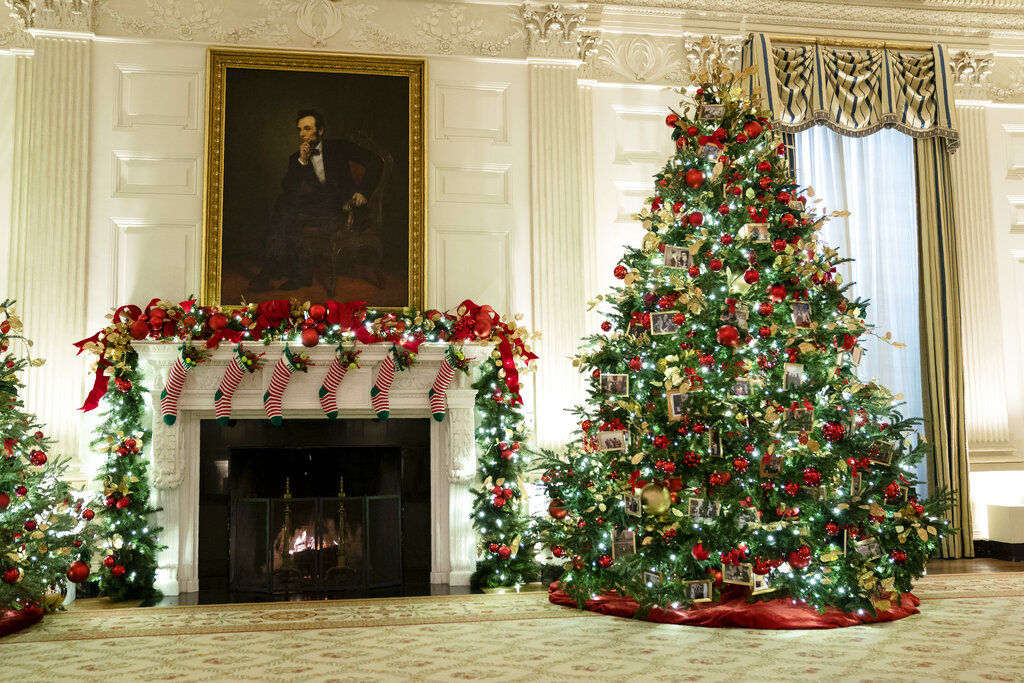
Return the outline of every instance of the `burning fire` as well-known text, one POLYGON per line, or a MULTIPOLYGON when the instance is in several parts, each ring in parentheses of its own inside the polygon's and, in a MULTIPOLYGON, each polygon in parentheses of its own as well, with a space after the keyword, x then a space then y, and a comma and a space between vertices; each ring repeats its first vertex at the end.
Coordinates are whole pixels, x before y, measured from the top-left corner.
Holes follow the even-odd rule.
POLYGON ((338 540, 332 540, 326 544, 322 543, 318 545, 316 539, 315 535, 307 533, 306 529, 299 529, 293 537, 289 554, 293 555, 296 553, 314 549, 319 550, 326 546, 339 546, 338 540))

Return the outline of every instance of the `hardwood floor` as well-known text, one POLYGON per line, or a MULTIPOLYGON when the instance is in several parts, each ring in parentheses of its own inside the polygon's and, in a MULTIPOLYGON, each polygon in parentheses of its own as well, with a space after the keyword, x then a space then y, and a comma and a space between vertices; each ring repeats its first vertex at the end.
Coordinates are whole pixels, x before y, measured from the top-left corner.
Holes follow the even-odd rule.
POLYGON ((976 558, 972 559, 943 560, 939 559, 932 560, 928 563, 927 572, 934 575, 949 574, 995 573, 1004 572, 1024 572, 1024 562, 1013 562, 989 558, 976 558))

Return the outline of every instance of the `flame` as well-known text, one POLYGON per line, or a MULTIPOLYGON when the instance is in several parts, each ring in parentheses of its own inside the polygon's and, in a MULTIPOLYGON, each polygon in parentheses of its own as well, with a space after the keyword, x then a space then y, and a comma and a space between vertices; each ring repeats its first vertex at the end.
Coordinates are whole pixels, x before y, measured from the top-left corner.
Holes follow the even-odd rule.
POLYGON ((308 550, 319 550, 326 546, 339 546, 338 540, 332 540, 328 543, 317 544, 316 538, 314 534, 307 533, 307 529, 299 529, 293 537, 291 547, 288 551, 290 555, 308 550))

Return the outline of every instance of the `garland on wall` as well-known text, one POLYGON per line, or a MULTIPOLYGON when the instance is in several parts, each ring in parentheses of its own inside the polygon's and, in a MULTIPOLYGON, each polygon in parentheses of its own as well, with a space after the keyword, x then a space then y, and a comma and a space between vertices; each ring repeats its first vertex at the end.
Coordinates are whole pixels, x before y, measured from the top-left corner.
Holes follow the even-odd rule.
MULTIPOLYGON (((98 476, 103 492, 100 535, 105 553, 100 571, 100 594, 118 599, 152 597, 154 591, 160 528, 151 525, 150 487, 145 451, 150 438, 137 355, 131 342, 146 339, 180 345, 181 353, 172 365, 157 407, 165 423, 173 425, 177 417, 177 402, 190 372, 224 341, 236 349, 214 398, 216 419, 223 424, 230 419, 232 396, 242 377, 263 367, 264 356, 244 347, 244 343, 294 342, 306 348, 325 343, 338 346, 318 395, 327 418, 337 418, 336 392, 347 371, 359 365, 356 344, 390 344, 391 348, 375 377, 370 399, 378 419, 388 420, 393 375, 416 364, 418 347, 425 342, 449 342, 449 347, 429 394, 431 412, 437 422, 445 418, 445 395, 456 371, 469 372, 469 364, 460 348, 468 341, 494 344, 490 360, 481 364, 476 401, 481 423, 477 431, 479 488, 475 490, 474 523, 483 540, 478 573, 484 586, 522 584, 533 572, 532 522, 524 511, 522 478, 530 463, 520 444, 526 437, 523 420, 520 375, 530 370, 537 357, 529 347, 532 336, 518 320, 505 321, 489 306, 480 306, 467 299, 453 311, 403 309, 401 313, 370 311, 364 302, 312 304, 295 300, 275 300, 228 309, 198 306, 194 300, 177 303, 154 299, 145 308, 126 304, 107 316, 110 322, 103 330, 75 344, 80 350, 97 354, 94 383, 82 409, 93 410, 105 399, 108 410, 92 444, 108 457, 98 476)), ((306 354, 287 346, 279 359, 273 359, 270 384, 262 402, 272 424, 281 423, 281 397, 293 373, 305 371, 310 361, 306 354)))

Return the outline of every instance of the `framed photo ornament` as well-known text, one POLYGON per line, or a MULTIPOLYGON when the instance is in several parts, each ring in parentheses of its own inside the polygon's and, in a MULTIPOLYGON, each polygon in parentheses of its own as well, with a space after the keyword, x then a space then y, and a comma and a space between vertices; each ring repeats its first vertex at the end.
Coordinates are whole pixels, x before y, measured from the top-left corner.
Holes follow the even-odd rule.
POLYGON ((425 112, 426 62, 422 59, 267 50, 207 49, 207 110, 201 299, 206 306, 278 299, 365 301, 375 309, 423 308, 425 295, 425 112))

